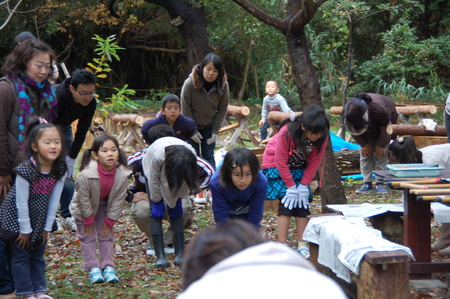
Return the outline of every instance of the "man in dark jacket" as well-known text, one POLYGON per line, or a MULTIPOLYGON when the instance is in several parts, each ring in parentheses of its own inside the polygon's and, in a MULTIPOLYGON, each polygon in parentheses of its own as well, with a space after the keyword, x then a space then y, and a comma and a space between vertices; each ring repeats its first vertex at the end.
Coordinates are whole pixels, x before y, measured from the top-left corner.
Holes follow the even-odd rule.
MULTIPOLYGON (((373 190, 372 181, 372 172, 375 170, 383 170, 388 163, 387 148, 392 137, 386 130, 388 125, 397 123, 397 113, 394 102, 389 98, 379 94, 362 92, 357 94, 346 104, 343 117, 346 128, 352 136, 355 141, 361 146, 360 153, 360 167, 364 183, 355 193, 367 193, 373 190)), ((387 189, 380 182, 375 186, 375 190, 380 193, 388 193, 387 189)))
POLYGON ((84 142, 92 121, 96 108, 95 90, 96 78, 92 72, 82 69, 76 69, 73 73, 71 78, 68 78, 60 84, 54 86, 55 91, 58 101, 58 117, 52 122, 62 127, 63 131, 65 145, 68 153, 66 160, 69 171, 69 176, 65 183, 60 202, 61 207, 60 212, 62 218, 62 226, 76 232, 76 226, 73 218, 69 210, 70 203, 74 192, 74 181, 72 177, 75 161, 84 142), (73 138, 71 123, 76 120, 78 121, 75 138, 73 138))

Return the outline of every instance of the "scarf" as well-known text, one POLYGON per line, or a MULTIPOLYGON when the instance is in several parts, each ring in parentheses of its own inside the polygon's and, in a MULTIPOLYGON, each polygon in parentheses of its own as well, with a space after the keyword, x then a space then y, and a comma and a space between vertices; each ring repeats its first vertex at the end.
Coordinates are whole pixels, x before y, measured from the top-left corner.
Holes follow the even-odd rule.
POLYGON ((34 109, 31 104, 31 100, 26 91, 26 85, 30 87, 38 90, 39 95, 44 101, 50 111, 48 121, 51 122, 57 115, 57 101, 56 96, 50 83, 47 79, 41 82, 37 82, 29 78, 23 72, 18 77, 11 75, 8 76, 14 85, 17 92, 17 95, 20 106, 21 114, 18 119, 18 123, 19 135, 18 133, 19 149, 22 153, 25 149, 25 132, 30 120, 34 115, 34 109))

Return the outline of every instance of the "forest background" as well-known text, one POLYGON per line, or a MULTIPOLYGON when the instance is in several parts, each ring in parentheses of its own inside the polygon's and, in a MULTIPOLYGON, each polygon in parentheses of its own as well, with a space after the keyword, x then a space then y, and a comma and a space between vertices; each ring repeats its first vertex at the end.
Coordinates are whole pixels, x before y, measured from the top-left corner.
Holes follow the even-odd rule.
MULTIPOLYGON (((15 35, 26 30, 50 44, 58 58, 58 63, 64 62, 69 71, 84 67, 96 57, 96 45, 95 34, 104 38, 116 34, 117 44, 124 49, 117 52, 120 59, 109 63, 111 70, 109 77, 100 80, 99 101, 107 101, 115 91, 114 87, 121 88, 126 84, 137 92, 131 99, 157 101, 166 93, 179 94, 182 85, 195 63, 204 56, 200 53, 191 55, 193 46, 204 47, 203 43, 222 57, 227 71, 232 98, 252 105, 260 102, 264 96, 264 83, 270 79, 278 81, 281 94, 286 97, 291 106, 300 105, 298 92, 295 86, 285 38, 281 33, 254 18, 232 1, 226 0, 152 1, 134 0, 110 1, 88 1, 11 0, 4 1, 0 15, 3 24, 0 31, 0 64, 13 49, 15 35), (178 26, 180 19, 189 22, 187 14, 193 12, 196 18, 191 28, 206 27, 205 36, 189 38, 178 26), (112 14, 108 6, 114 8, 112 14), (178 13, 180 18, 173 17, 178 13)), ((449 80, 450 60, 450 3, 445 0, 340 1, 328 0, 321 5, 305 29, 309 42, 310 55, 319 80, 322 102, 325 108, 342 104, 344 97, 361 91, 382 93, 392 98, 397 104, 405 102, 428 102, 442 105, 450 88, 449 80)), ((253 4, 275 17, 283 19, 286 14, 286 1, 268 0, 253 0, 253 4)))
MULTIPOLYGON (((22 31, 29 31, 52 46, 60 63, 64 63, 70 72, 78 68, 96 65, 99 73, 98 100, 106 107, 115 99, 121 101, 128 98, 136 105, 118 105, 120 112, 155 112, 163 95, 170 93, 179 94, 183 83, 194 65, 210 50, 222 56, 226 68, 232 97, 231 103, 248 105, 252 110, 253 128, 257 132, 257 124, 266 80, 276 80, 289 105, 299 107, 305 99, 300 96, 288 47, 287 37, 279 31, 256 19, 240 7, 244 0, 120 0, 81 0, 61 1, 39 0, 5 0, 0 2, 0 65, 15 46, 14 37, 22 31), (98 63, 100 43, 113 35, 119 48, 113 47, 103 53, 115 53, 112 59, 98 63)), ((400 0, 382 1, 318 0, 321 4, 303 29, 308 41, 308 52, 320 85, 320 99, 325 109, 334 106, 341 106, 345 98, 361 91, 385 94, 398 103, 431 103, 443 106, 450 88, 449 78, 450 64, 450 0, 400 0)), ((121 282, 117 287, 90 286, 80 266, 80 250, 74 235, 66 231, 62 236, 52 235, 49 257, 50 290, 60 298, 124 298, 160 298, 174 298, 180 291, 181 271, 177 268, 157 272, 145 255, 146 238, 125 214, 118 228, 119 239, 115 248, 121 282)), ((251 0, 252 4, 279 20, 284 20, 296 3, 312 3, 312 0, 251 0)), ((188 238, 212 222, 210 209, 196 207, 196 223, 187 233, 188 238)), ((354 194, 355 187, 351 181, 343 186, 347 201, 386 202, 385 198, 362 198, 354 194)), ((269 212, 264 216, 263 231, 267 239, 275 239, 276 217, 269 212)), ((333 131, 337 131, 340 121, 339 117, 332 117, 333 131)), ((432 116, 442 125, 442 112, 432 116)), ((397 193, 391 193, 394 202, 400 198, 397 193)), ((320 207, 316 204, 313 213, 320 213, 320 207)), ((331 188, 336 198, 336 188, 331 188)), ((65 77, 61 71, 60 81, 65 77)))

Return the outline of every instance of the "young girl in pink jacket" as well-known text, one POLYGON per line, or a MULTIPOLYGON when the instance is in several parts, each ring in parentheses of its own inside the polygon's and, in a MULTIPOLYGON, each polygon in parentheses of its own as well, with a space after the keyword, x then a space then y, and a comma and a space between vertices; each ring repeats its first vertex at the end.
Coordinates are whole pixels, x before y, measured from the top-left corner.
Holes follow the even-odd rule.
POLYGON ((268 180, 268 189, 266 195, 268 200, 281 199, 278 212, 278 241, 286 244, 290 219, 291 215, 295 217, 299 244, 298 252, 305 258, 309 258, 309 251, 307 243, 303 241, 303 233, 308 221, 306 217, 310 215, 309 206, 312 196, 309 190, 309 186, 322 160, 328 139, 330 125, 324 110, 319 106, 311 106, 293 120, 289 119, 282 123, 280 130, 269 142, 263 155, 262 169, 268 180))

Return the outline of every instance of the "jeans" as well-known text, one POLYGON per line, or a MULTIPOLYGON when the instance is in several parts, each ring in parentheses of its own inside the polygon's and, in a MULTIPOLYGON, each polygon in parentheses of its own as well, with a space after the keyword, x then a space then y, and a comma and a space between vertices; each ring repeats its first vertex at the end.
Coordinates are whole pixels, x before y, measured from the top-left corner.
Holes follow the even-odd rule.
POLYGON ((270 126, 269 122, 268 121, 267 119, 265 122, 260 128, 261 141, 266 139, 267 137, 267 130, 270 126))
POLYGON ((217 167, 215 167, 214 152, 215 146, 215 142, 209 145, 207 144, 207 140, 212 137, 212 127, 208 127, 210 128, 198 129, 198 132, 202 135, 201 144, 196 143, 196 142, 191 139, 189 140, 189 144, 194 148, 197 154, 197 156, 200 156, 200 145, 201 147, 201 157, 209 162, 214 169, 217 167))
POLYGON ((12 273, 12 253, 10 245, 10 241, 0 238, 0 295, 10 294, 14 292, 14 283, 12 273))
MULTIPOLYGON (((74 192, 74 181, 72 177, 66 179, 61 195, 60 200, 60 213, 63 218, 71 217, 71 214, 69 208, 74 192)), ((63 135, 64 145, 68 153, 70 151, 73 141, 72 125, 70 125, 63 128, 63 135)))
MULTIPOLYGON (((375 158, 375 149, 372 154, 370 156, 366 157, 361 154, 360 155, 360 163, 361 175, 362 173, 364 183, 371 183, 372 181, 372 172, 375 170, 384 170, 389 161, 387 154, 387 152, 380 158, 379 159, 375 158)), ((374 150, 377 143, 377 139, 370 139, 372 140, 368 140, 368 142, 372 147, 374 150)))
POLYGON ((74 192, 74 180, 71 176, 70 178, 66 178, 60 199, 60 213, 63 218, 70 217, 71 217, 71 214, 69 209, 74 192))
POLYGON ((36 243, 33 249, 25 249, 18 246, 18 242, 10 241, 13 255, 12 262, 12 271, 14 279, 15 291, 16 296, 23 296, 41 293, 46 293, 47 291, 45 275, 45 261, 44 254, 46 245, 36 243))

